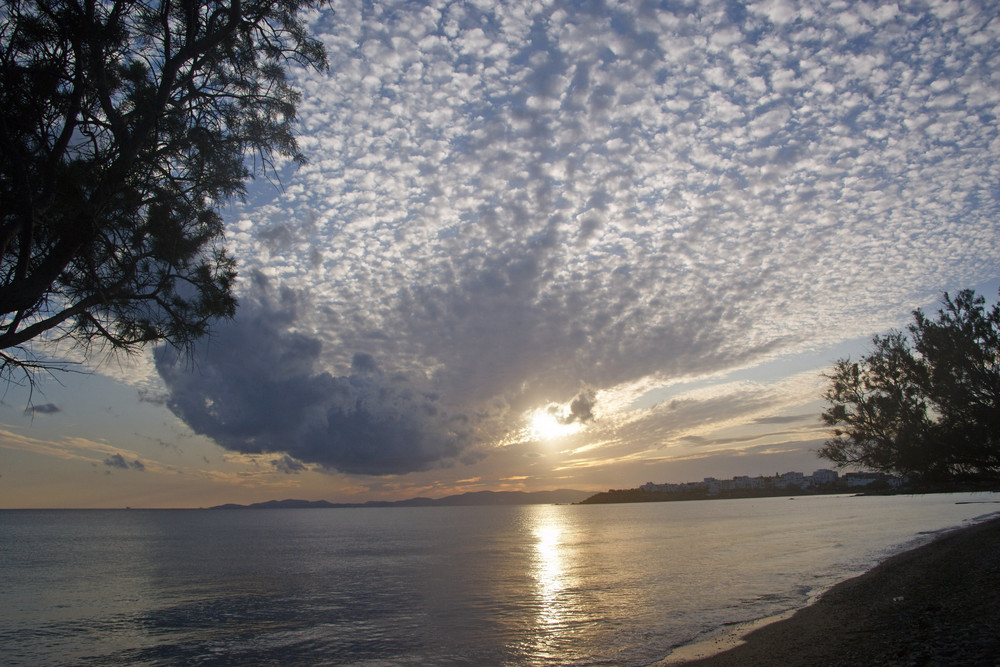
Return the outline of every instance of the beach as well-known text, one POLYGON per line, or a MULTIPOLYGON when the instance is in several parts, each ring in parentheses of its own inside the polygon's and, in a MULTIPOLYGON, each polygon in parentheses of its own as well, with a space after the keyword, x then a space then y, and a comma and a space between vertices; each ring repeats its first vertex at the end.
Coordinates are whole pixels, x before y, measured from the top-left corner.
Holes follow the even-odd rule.
MULTIPOLYGON (((692 667, 722 667, 775 666, 937 665, 1000 666, 1000 517, 979 524, 946 533, 929 543, 890 558, 868 572, 830 588, 811 605, 782 620, 763 625, 746 635, 742 644, 711 656, 679 663, 692 667)), ((675 656, 663 664, 678 664, 675 656)), ((719 639, 721 649, 727 640, 719 639)))

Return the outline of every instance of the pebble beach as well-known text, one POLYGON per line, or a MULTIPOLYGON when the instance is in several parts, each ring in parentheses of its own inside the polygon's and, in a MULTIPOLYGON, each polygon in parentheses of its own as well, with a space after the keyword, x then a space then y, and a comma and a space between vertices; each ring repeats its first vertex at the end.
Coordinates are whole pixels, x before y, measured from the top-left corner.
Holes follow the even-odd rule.
POLYGON ((681 663, 690 667, 819 666, 842 667, 864 665, 1000 667, 1000 518, 995 518, 947 533, 922 546, 894 556, 863 575, 838 584, 819 597, 815 603, 784 619, 761 627, 744 636, 744 643, 706 658, 681 663))

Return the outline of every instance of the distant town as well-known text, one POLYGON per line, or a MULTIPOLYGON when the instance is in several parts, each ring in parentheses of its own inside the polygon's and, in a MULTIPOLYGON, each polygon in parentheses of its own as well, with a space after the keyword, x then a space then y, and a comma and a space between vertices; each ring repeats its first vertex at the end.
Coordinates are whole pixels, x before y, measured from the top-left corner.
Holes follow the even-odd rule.
POLYGON ((780 495, 806 495, 849 492, 863 488, 867 491, 893 491, 903 487, 905 479, 872 472, 849 472, 842 475, 833 470, 821 469, 808 476, 801 472, 788 472, 771 476, 739 476, 728 479, 705 478, 701 481, 695 482, 658 484, 650 482, 633 489, 614 489, 596 494, 582 501, 582 504, 630 502, 646 502, 716 498, 762 497, 780 495))

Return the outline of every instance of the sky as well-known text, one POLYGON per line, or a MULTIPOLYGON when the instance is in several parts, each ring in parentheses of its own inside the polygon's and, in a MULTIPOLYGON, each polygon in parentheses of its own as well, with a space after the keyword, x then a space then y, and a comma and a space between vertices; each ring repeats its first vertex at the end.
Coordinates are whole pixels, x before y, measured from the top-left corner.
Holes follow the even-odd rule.
POLYGON ((819 419, 826 372, 838 358, 863 354, 872 335, 907 326, 914 308, 935 312, 942 293, 971 287, 993 302, 1000 286, 1000 8, 989 2, 861 2, 770 0, 759 2, 339 2, 309 15, 310 29, 329 49, 330 71, 290 71, 302 94, 297 128, 306 166, 278 165, 280 180, 258 178, 245 199, 226 208, 226 244, 240 263, 239 312, 186 356, 163 347, 131 359, 94 358, 75 372, 5 389, 0 406, 0 507, 194 507, 293 498, 354 502, 490 490, 593 490, 830 467, 813 453, 829 435, 819 419))

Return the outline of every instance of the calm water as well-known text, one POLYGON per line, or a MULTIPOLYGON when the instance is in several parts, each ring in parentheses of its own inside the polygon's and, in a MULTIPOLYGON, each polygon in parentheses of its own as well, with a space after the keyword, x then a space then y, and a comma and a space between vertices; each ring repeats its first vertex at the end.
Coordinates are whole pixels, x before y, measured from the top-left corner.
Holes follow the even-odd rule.
POLYGON ((1000 494, 862 498, 847 496, 617 505, 229 511, 174 510, 126 511, 0 511, 0 663, 10 664, 186 664, 648 664, 669 655, 671 648, 721 625, 763 617, 805 604, 811 595, 936 532, 997 513, 1000 494))

